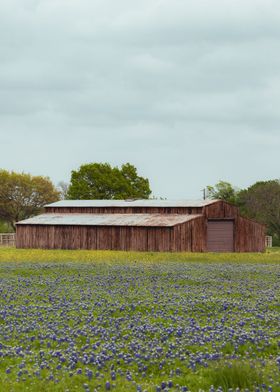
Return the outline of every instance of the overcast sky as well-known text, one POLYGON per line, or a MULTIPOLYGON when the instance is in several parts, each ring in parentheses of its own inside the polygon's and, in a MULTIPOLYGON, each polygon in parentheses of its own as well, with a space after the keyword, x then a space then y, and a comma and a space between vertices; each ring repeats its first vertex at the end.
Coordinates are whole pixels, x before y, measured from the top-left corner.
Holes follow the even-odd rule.
POLYGON ((49 176, 54 182, 69 181, 72 170, 87 162, 108 162, 115 166, 129 161, 138 168, 139 174, 149 178, 154 195, 175 199, 202 197, 201 189, 222 179, 241 187, 246 187, 258 180, 279 178, 280 146, 280 0, 28 0, 0 1, 0 168, 49 176))

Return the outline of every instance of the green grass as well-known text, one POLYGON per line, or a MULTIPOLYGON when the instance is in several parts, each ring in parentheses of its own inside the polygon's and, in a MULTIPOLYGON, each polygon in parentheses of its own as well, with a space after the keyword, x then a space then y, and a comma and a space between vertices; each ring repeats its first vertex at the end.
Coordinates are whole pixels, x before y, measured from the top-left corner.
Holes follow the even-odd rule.
POLYGON ((213 369, 209 373, 209 377, 214 387, 222 387, 226 391, 231 388, 238 388, 242 389, 251 387, 255 384, 256 385, 260 385, 263 383, 264 379, 261 369, 255 368, 251 368, 248 363, 233 362, 232 366, 226 366, 222 365, 218 367, 213 369))
POLYGON ((134 262, 141 262, 154 263, 170 261, 180 262, 229 263, 280 263, 280 248, 270 248, 264 253, 190 253, 142 252, 105 251, 75 250, 53 250, 31 249, 20 249, 4 247, 0 249, 0 262, 6 261, 13 262, 20 262, 24 261, 29 262, 61 262, 72 261, 101 263, 105 262, 108 264, 117 262, 121 263, 134 262))

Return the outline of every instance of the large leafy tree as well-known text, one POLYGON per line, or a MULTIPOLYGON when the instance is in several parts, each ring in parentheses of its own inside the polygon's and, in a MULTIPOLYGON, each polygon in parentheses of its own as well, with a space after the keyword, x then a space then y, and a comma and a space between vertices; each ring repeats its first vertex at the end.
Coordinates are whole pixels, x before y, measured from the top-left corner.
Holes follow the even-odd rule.
POLYGON ((212 186, 207 186, 207 197, 211 198, 212 199, 219 199, 235 204, 237 203, 238 190, 234 187, 228 182, 224 181, 219 181, 216 185, 212 186))
POLYGON ((76 171, 72 171, 71 181, 67 195, 69 199, 120 199, 135 198, 148 199, 151 193, 148 179, 142 177, 137 174, 137 170, 132 164, 127 163, 120 167, 122 168, 114 167, 107 163, 93 163, 83 165, 76 171))
POLYGON ((258 182, 246 189, 239 192, 238 197, 238 201, 242 214, 266 224, 268 233, 274 237, 274 243, 280 243, 280 180, 271 180, 269 181, 262 181, 258 182))
POLYGON ((55 188, 49 178, 40 176, 31 176, 30 174, 11 172, 4 170, 0 170, 0 219, 10 224, 14 228, 17 221, 24 219, 37 214, 40 212, 45 204, 53 202, 59 199, 59 193, 55 188))

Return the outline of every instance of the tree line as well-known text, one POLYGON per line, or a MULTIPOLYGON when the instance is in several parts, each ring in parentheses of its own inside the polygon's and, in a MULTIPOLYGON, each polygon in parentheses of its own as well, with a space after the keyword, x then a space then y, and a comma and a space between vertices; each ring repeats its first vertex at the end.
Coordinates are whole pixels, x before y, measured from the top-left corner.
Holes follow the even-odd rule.
MULTIPOLYGON (((5 170, 0 170, 0 232, 14 230, 16 222, 40 213, 44 205, 63 199, 147 199, 151 197, 151 192, 149 180, 138 175, 136 167, 129 163, 116 168, 108 163, 92 163, 83 165, 77 170, 72 170, 70 183, 60 182, 56 187, 48 177, 40 176, 33 176, 29 174, 12 172, 5 170)), ((207 197, 213 199, 221 199, 238 206, 243 216, 256 220, 266 225, 268 234, 273 236, 274 245, 280 245, 280 181, 276 180, 260 181, 245 189, 240 189, 225 181, 221 181, 213 186, 207 185, 207 197)))

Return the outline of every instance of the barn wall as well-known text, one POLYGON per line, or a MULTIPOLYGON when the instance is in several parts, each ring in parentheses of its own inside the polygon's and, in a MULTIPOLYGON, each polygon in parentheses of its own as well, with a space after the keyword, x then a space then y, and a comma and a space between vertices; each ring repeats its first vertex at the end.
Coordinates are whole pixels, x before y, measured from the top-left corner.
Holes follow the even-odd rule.
POLYGON ((265 249, 265 226, 254 221, 239 216, 236 220, 235 235, 235 251, 240 252, 263 252, 265 249))
POLYGON ((194 219, 185 223, 178 225, 174 227, 174 239, 173 246, 172 250, 179 252, 183 251, 190 252, 202 252, 206 250, 206 232, 207 228, 206 225, 206 221, 204 217, 201 217, 194 219))
POLYGON ((167 207, 169 208, 163 207, 45 207, 45 212, 48 213, 93 213, 91 214, 105 213, 109 214, 110 213, 148 213, 177 214, 202 214, 202 207, 167 207))
POLYGON ((192 225, 192 251, 195 252, 203 252, 207 250, 207 221, 204 217, 200 217, 190 222, 192 225))
POLYGON ((205 214, 208 219, 216 219, 229 218, 234 219, 238 217, 239 215, 239 211, 238 207, 232 205, 226 202, 222 201, 217 202, 204 207, 203 214, 205 214))
POLYGON ((59 226, 37 225, 17 225, 16 247, 21 248, 63 249, 72 249, 127 250, 150 251, 169 251, 173 250, 173 245, 172 241, 173 237, 172 232, 173 228, 167 227, 137 227, 85 226, 59 226))
POLYGON ((185 224, 178 225, 173 228, 173 243, 172 250, 177 252, 186 251, 191 251, 192 245, 192 238, 191 227, 190 222, 186 222, 185 224))

